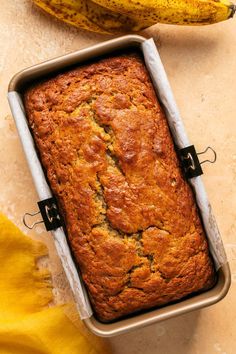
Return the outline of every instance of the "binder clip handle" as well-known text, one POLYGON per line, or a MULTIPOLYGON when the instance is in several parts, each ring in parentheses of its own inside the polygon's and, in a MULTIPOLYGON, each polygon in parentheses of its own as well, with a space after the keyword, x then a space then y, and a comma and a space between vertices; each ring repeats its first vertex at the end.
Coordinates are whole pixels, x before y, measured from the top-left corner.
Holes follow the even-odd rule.
POLYGON ((38 221, 33 223, 34 224, 29 225, 27 221, 28 217, 33 217, 41 213, 40 212, 39 210, 38 212, 34 213, 25 213, 23 217, 23 222, 26 227, 31 230, 37 225, 43 223, 43 220, 38 221))
POLYGON ((211 160, 210 159, 206 159, 200 162, 200 164, 203 164, 207 162, 211 163, 215 163, 217 159, 217 155, 215 150, 210 146, 208 146, 204 151, 196 153, 198 154, 196 155, 200 155, 205 154, 209 149, 213 154, 213 156, 211 160))

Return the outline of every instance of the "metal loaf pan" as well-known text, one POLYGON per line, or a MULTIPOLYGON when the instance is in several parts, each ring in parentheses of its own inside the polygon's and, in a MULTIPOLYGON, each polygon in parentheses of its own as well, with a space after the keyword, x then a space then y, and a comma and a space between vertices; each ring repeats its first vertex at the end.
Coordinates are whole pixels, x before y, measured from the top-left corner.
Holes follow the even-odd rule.
MULTIPOLYGON (((23 118, 14 104, 14 99, 10 99, 11 93, 16 93, 20 96, 22 91, 35 80, 40 79, 50 74, 57 73, 74 65, 84 63, 91 59, 95 59, 102 55, 111 53, 119 49, 134 47, 142 50, 142 43, 147 40, 143 37, 135 35, 129 35, 107 41, 100 44, 65 55, 26 69, 15 75, 10 82, 8 92, 9 101, 11 108, 25 153, 40 200, 52 196, 41 168, 38 172, 33 166, 32 160, 36 159, 36 152, 32 141, 30 146, 24 134, 28 128, 25 126, 23 130, 19 128, 23 118), (41 184, 39 185, 37 177, 41 173, 42 175, 41 184), (33 159, 31 153, 34 153, 33 159)), ((226 261, 217 271, 218 275, 217 282, 213 288, 205 292, 166 306, 131 316, 128 318, 122 319, 115 322, 106 324, 99 321, 92 315, 88 318, 84 318, 83 321, 90 330, 97 335, 107 337, 127 332, 131 330, 155 323, 195 310, 211 305, 221 300, 227 293, 230 286, 231 279, 229 266, 226 261)), ((65 235, 63 229, 52 231, 56 247, 76 299, 78 295, 78 287, 80 287, 79 291, 86 291, 79 281, 75 282, 71 274, 71 270, 75 269, 70 253, 63 254, 62 247, 58 242, 58 238, 63 238, 64 245, 68 248, 65 235), (71 268, 68 271, 68 264, 71 268)), ((89 302, 85 297, 85 301, 89 306, 89 302)), ((22 106, 22 111, 24 115, 24 109, 22 106)))

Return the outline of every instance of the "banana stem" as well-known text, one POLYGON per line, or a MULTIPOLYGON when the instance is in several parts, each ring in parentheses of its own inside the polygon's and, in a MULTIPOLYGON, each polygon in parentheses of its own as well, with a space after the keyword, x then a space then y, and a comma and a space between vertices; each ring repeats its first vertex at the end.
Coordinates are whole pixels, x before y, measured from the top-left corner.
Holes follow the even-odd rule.
POLYGON ((231 5, 230 5, 229 9, 230 7, 231 11, 229 18, 232 18, 234 15, 236 11, 236 5, 234 4, 233 4, 231 5))

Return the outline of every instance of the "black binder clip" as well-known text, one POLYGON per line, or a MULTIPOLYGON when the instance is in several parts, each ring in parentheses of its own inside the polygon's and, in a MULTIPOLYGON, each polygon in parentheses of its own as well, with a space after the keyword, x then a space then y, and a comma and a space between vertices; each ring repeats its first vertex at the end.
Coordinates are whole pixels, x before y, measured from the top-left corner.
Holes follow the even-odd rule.
POLYGON ((189 146, 179 150, 180 156, 185 174, 187 178, 191 178, 199 176, 203 174, 202 167, 201 169, 201 164, 208 162, 213 164, 216 160, 217 156, 215 151, 209 146, 203 151, 198 153, 196 151, 194 145, 190 145, 192 146, 189 146), (198 156, 204 154, 209 150, 213 153, 213 157, 210 161, 210 159, 205 159, 204 161, 200 162, 198 156))
POLYGON ((39 211, 35 213, 31 214, 32 213, 26 213, 23 218, 23 222, 26 227, 30 229, 32 229, 37 225, 43 223, 44 223, 47 231, 55 230, 56 229, 62 226, 63 226, 63 222, 58 210, 57 204, 55 198, 52 197, 41 201, 37 203, 39 208, 39 211), (41 213, 43 220, 42 220, 35 222, 31 225, 28 224, 26 220, 28 216, 32 217, 37 215, 41 213))

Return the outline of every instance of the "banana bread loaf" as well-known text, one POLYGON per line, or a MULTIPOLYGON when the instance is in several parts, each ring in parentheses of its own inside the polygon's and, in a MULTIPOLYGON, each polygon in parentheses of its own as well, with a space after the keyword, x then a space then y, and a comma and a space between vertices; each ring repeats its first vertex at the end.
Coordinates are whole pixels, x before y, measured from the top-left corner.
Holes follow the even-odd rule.
POLYGON ((52 78, 29 89, 24 95, 26 111, 31 129, 51 188, 58 201, 59 207, 64 219, 71 249, 80 269, 95 311, 101 321, 110 321, 134 312, 173 302, 195 292, 207 289, 214 284, 214 269, 208 250, 208 246, 195 203, 193 193, 182 173, 165 117, 156 96, 142 58, 135 54, 128 54, 104 58, 96 63, 91 63, 52 78))

